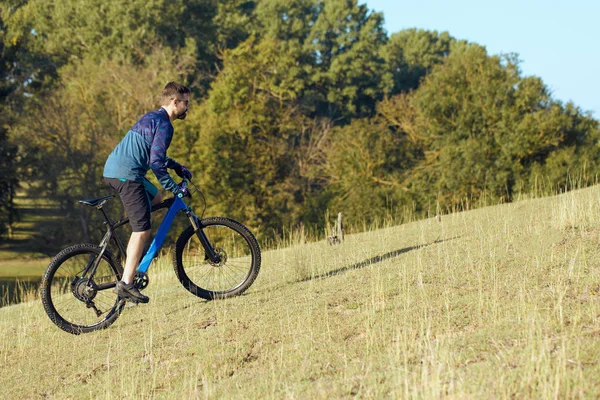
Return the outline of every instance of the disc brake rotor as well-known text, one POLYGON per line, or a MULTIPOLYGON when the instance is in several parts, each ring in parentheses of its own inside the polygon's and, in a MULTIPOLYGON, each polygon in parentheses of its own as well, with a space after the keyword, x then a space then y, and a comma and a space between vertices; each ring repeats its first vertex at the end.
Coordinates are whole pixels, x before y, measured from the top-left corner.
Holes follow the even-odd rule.
POLYGON ((207 259, 210 265, 214 267, 220 267, 226 264, 227 260, 227 253, 221 248, 215 248, 214 251, 216 255, 217 255, 219 260, 218 262, 214 262, 209 259, 207 259))

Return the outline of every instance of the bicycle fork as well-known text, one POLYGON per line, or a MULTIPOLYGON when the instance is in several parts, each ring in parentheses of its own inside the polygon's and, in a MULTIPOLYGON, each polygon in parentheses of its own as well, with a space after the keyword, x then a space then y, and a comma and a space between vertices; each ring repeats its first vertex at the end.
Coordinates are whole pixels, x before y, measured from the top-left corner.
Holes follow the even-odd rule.
POLYGON ((214 248, 210 242, 204 231, 201 223, 198 218, 188 206, 185 212, 190 222, 194 229, 196 235, 200 241, 206 253, 206 257, 210 262, 214 264, 218 264, 221 260, 220 256, 215 252, 214 248))

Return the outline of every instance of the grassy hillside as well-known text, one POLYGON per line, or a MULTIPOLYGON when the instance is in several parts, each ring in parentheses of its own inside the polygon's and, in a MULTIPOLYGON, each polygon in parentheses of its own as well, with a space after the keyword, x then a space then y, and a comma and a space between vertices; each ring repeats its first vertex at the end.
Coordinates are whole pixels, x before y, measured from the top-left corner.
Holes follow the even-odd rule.
POLYGON ((255 284, 244 296, 224 301, 207 302, 193 297, 178 284, 167 257, 151 268, 150 304, 128 308, 112 327, 105 331, 74 337, 57 329, 47 318, 39 300, 0 309, 0 397, 13 398, 335 398, 551 398, 596 397, 600 395, 600 255, 600 186, 550 198, 530 200, 476 210, 348 236, 342 245, 331 247, 324 243, 301 244, 264 254, 263 268, 255 284))

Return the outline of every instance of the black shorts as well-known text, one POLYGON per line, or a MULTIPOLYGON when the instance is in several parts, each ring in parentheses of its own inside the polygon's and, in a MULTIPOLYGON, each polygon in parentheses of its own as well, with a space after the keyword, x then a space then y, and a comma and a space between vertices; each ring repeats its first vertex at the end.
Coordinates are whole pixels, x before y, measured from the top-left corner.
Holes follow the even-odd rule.
POLYGON ((132 180, 123 180, 115 178, 104 178, 107 185, 117 192, 124 206, 125 212, 128 217, 133 232, 143 232, 151 229, 151 205, 152 199, 156 196, 158 189, 144 178, 144 182, 140 182, 132 180))

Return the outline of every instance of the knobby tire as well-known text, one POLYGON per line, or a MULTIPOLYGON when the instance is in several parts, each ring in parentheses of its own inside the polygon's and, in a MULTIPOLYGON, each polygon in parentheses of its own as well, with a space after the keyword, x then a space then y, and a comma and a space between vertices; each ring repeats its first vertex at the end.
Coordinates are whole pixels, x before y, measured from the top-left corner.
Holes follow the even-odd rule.
MULTIPOLYGON (((93 300, 95 308, 102 313, 99 317, 93 308, 88 307, 88 303, 76 296, 78 284, 84 284, 76 273, 81 273, 87 260, 92 260, 98 257, 102 248, 93 244, 79 244, 64 249, 52 259, 44 274, 41 284, 40 293, 45 312, 56 325, 65 331, 76 335, 106 328, 114 322, 123 310, 124 304, 110 288, 98 291, 93 300), (76 320, 75 315, 79 315, 81 320, 76 320)), ((92 280, 95 285, 106 285, 111 286, 121 279, 122 269, 118 261, 107 249, 103 255, 96 274, 92 280)))
POLYGON ((260 270, 261 262, 261 255, 260 248, 256 239, 250 231, 242 224, 229 218, 219 217, 213 217, 200 220, 201 226, 215 250, 221 256, 221 262, 217 264, 211 263, 206 256, 205 251, 196 235, 193 226, 189 226, 178 238, 173 260, 175 272, 182 285, 191 293, 201 298, 209 300, 227 298, 239 295, 248 289, 254 282, 260 270))

